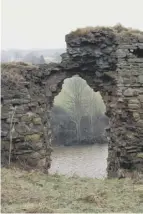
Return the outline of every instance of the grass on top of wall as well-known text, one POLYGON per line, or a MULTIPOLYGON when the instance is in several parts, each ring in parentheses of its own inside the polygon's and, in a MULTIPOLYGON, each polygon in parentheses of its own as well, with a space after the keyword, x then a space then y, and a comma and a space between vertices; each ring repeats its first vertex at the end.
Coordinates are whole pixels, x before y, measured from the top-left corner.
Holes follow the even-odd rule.
POLYGON ((119 34, 123 36, 134 35, 134 36, 141 35, 143 36, 143 31, 137 30, 139 29, 127 28, 120 24, 116 24, 116 25, 112 27, 101 26, 91 27, 91 26, 83 28, 79 28, 74 31, 70 31, 72 32, 70 34, 74 36, 83 36, 91 32, 96 32, 105 31, 109 32, 107 31, 112 31, 116 34, 119 34))

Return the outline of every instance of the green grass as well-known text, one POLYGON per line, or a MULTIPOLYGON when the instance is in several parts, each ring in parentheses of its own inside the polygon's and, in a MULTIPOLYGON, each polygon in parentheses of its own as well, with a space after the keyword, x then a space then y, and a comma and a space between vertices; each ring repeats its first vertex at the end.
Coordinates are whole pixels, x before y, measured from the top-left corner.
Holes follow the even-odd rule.
POLYGON ((85 178, 80 178, 75 176, 71 177, 62 176, 57 174, 53 175, 47 175, 40 172, 28 172, 20 170, 15 168, 11 169, 7 169, 3 168, 1 173, 2 175, 2 213, 18 213, 22 212, 29 213, 58 213, 85 212, 85 213, 90 212, 138 212, 143 213, 143 184, 133 184, 131 180, 127 179, 120 179, 122 180, 115 179, 105 180, 85 178))

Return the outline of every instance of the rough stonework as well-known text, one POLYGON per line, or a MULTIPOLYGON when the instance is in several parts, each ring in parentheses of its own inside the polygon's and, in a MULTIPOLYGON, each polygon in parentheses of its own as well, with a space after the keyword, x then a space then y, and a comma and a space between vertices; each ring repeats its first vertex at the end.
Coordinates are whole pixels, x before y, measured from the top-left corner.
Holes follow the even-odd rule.
POLYGON ((30 66, 23 63, 15 64, 3 64, 2 67, 2 122, 2 131, 1 135, 2 139, 2 164, 7 164, 8 162, 10 139, 12 135, 12 140, 11 161, 16 162, 29 167, 49 169, 51 162, 50 158, 52 150, 51 146, 52 140, 52 131, 50 127, 50 113, 53 103, 54 97, 60 92, 64 79, 72 76, 76 74, 80 75, 96 91, 100 91, 107 109, 106 113, 110 120, 110 128, 107 132, 109 137, 108 172, 108 177, 116 177, 119 169, 135 170, 143 172, 143 32, 133 31, 123 28, 119 29, 113 28, 93 28, 89 29, 85 28, 71 33, 66 36, 67 52, 62 55, 62 62, 59 64, 54 64, 35 66, 30 66), (10 132, 10 128, 13 123, 13 127, 10 132))

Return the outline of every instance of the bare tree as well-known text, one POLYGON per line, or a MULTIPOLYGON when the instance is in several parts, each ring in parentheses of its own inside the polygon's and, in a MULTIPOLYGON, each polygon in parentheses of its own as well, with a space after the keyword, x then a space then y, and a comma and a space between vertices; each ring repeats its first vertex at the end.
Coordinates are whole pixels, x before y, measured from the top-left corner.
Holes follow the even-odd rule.
POLYGON ((104 114, 106 110, 106 108, 103 101, 101 96, 99 92, 94 92, 91 88, 87 90, 87 93, 85 97, 86 97, 86 105, 87 103, 86 108, 87 114, 89 118, 90 126, 91 130, 91 134, 93 134, 95 132, 94 128, 95 120, 97 124, 98 123, 100 119, 100 116, 104 114))
POLYGON ((82 79, 78 76, 74 76, 74 77, 65 80, 64 83, 61 95, 57 101, 60 100, 60 102, 64 103, 63 107, 67 109, 70 114, 70 119, 75 123, 76 127, 77 137, 77 141, 80 142, 81 140, 81 134, 80 130, 81 119, 85 113, 85 105, 84 92, 88 86, 86 83, 86 81, 82 79))
MULTIPOLYGON (((90 134, 91 139, 95 134, 95 119, 97 123, 98 121, 99 116, 103 115, 105 111, 105 106, 101 96, 99 92, 94 92, 89 86, 86 81, 81 78, 78 76, 74 76, 71 78, 69 78, 64 81, 63 87, 61 93, 57 96, 55 100, 55 104, 60 106, 66 110, 69 114, 70 116, 70 120, 74 123, 76 127, 76 131, 77 141, 81 143, 83 130, 81 131, 81 124, 82 118, 89 118, 90 134)), ((89 136, 89 133, 86 134, 89 136)))

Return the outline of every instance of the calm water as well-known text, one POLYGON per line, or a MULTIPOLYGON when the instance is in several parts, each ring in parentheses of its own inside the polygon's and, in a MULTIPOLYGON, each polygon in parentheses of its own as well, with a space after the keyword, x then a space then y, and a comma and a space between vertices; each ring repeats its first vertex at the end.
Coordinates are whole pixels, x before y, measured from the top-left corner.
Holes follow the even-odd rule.
POLYGON ((70 176, 74 174, 78 175, 82 177, 92 177, 101 178, 106 177, 107 158, 108 154, 108 144, 100 145, 95 144, 95 145, 74 146, 64 147, 65 146, 54 147, 54 151, 52 154, 52 163, 50 171, 51 174, 57 172, 58 174, 62 174, 70 176))

